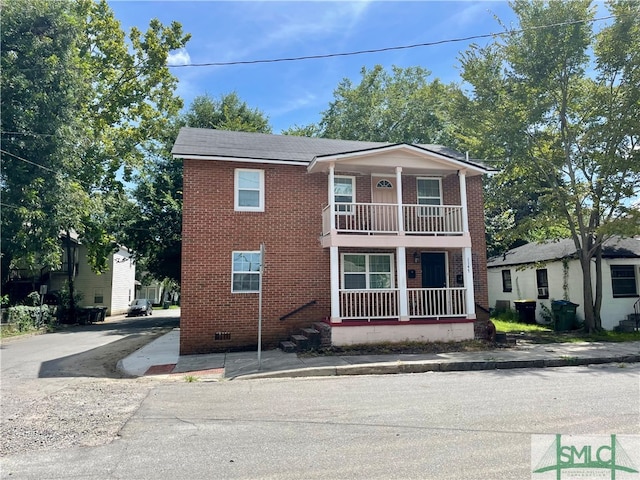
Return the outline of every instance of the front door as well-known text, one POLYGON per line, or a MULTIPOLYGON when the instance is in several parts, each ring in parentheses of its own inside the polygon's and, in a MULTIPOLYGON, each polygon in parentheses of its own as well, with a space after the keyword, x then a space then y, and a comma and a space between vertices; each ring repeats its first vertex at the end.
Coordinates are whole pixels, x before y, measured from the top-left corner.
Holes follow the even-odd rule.
POLYGON ((422 288, 447 288, 446 257, 444 252, 423 252, 421 255, 422 279, 422 288))
POLYGON ((373 210, 372 218, 373 222, 372 229, 379 232, 397 231, 397 190, 395 184, 395 178, 380 177, 372 176, 372 203, 377 204, 387 204, 385 205, 376 205, 372 206, 373 210))

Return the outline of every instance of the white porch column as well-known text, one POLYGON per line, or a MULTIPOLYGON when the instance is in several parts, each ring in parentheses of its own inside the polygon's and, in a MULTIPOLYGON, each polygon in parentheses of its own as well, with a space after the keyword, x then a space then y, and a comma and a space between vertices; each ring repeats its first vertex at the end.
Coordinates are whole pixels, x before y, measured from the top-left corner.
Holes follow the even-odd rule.
POLYGON ((409 321, 408 307, 407 278, 406 251, 405 247, 397 247, 397 255, 396 253, 397 263, 396 268, 399 294, 399 321, 409 321))
POLYGON ((404 235, 403 196, 402 187, 402 167, 396 167, 396 186, 397 198, 398 220, 397 225, 399 235, 404 235))
POLYGON ((467 318, 472 319, 476 319, 475 308, 475 303, 474 284, 472 260, 472 252, 470 247, 465 247, 463 250, 463 266, 464 264, 463 273, 464 285, 466 289, 466 304, 467 318))
POLYGON ((466 179, 466 171, 462 170, 458 172, 460 193, 460 197, 462 210, 462 225, 464 233, 469 233, 468 210, 467 198, 466 179))
POLYGON ((330 214, 330 228, 332 233, 334 233, 336 227, 335 208, 335 164, 331 163, 329 167, 328 188, 328 202, 330 214))
POLYGON ((332 246, 330 249, 330 276, 331 298, 331 316, 330 321, 333 323, 338 323, 342 321, 340 314, 339 281, 340 277, 339 268, 339 256, 338 247, 332 246))

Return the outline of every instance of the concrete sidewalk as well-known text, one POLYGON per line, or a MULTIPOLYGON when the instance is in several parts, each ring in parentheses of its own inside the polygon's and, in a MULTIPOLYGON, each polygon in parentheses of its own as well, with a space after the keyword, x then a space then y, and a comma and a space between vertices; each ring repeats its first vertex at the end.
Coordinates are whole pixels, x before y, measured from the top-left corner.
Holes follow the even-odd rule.
POLYGON ((118 370, 130 376, 161 375, 191 375, 205 379, 244 379, 290 377, 404 373, 417 373, 431 371, 453 371, 556 367, 608 363, 631 363, 640 362, 640 342, 611 343, 607 342, 587 343, 517 344, 511 347, 477 352, 455 352, 436 354, 408 354, 329 356, 299 356, 295 353, 285 353, 280 350, 262 351, 259 365, 256 351, 179 356, 179 329, 175 329, 118 362, 118 370))

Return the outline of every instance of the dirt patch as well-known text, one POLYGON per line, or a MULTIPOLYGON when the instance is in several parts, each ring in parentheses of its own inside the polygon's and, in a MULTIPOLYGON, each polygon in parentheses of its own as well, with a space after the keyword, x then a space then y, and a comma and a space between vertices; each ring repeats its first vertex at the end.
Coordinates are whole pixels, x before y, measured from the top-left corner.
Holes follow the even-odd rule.
POLYGON ((298 353, 301 356, 330 356, 363 355, 404 354, 412 354, 431 353, 435 354, 453 352, 461 352, 484 351, 504 347, 505 345, 495 343, 481 340, 470 340, 466 341, 438 342, 386 342, 374 344, 366 344, 347 346, 337 346, 324 348, 307 352, 298 353))
POLYGON ((136 411, 155 383, 148 378, 128 379, 117 369, 117 362, 141 348, 159 336, 168 332, 172 328, 156 328, 149 332, 133 334, 118 340, 85 352, 42 363, 38 378, 13 380, 5 379, 13 385, 3 388, 0 433, 0 456, 23 454, 34 451, 56 449, 78 446, 94 446, 106 444, 112 441, 126 422, 136 411))

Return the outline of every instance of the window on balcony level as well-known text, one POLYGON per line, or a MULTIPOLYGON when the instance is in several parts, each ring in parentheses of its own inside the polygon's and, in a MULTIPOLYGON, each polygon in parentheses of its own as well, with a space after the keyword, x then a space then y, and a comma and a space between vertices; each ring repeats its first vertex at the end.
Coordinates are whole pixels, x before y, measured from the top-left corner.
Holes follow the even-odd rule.
POLYGON ((355 177, 347 176, 336 176, 334 179, 334 200, 337 212, 348 214, 352 213, 352 204, 355 203, 355 177))
MULTIPOLYGON (((419 205, 442 205, 441 188, 441 178, 417 178, 417 201, 419 205)), ((440 208, 423 208, 421 211, 421 216, 435 216, 440 214, 440 208)))

